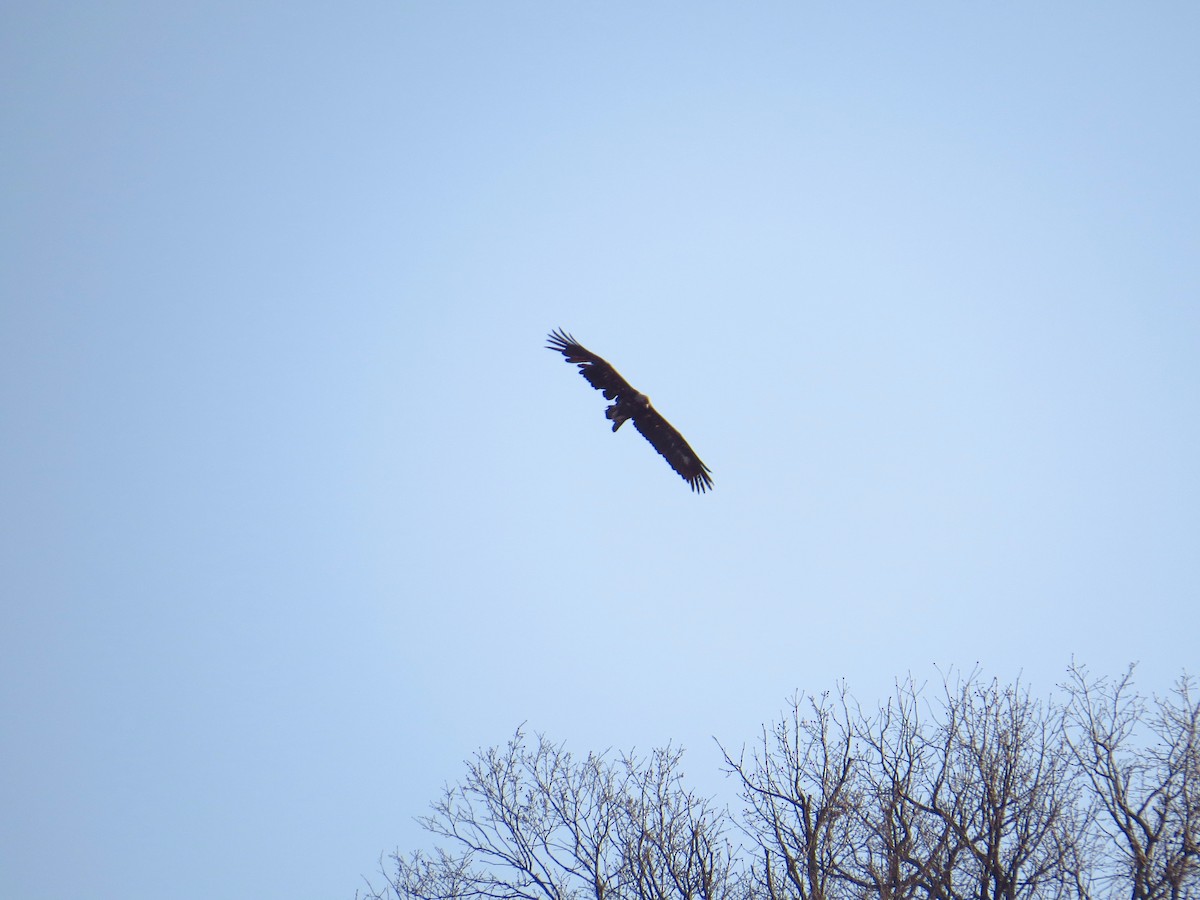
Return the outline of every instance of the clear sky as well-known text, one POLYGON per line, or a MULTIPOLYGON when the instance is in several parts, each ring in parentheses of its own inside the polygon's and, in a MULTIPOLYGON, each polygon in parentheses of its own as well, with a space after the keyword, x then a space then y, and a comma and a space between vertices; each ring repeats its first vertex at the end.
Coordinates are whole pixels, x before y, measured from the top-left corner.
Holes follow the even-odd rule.
POLYGON ((0 756, 0 896, 15 898, 351 897, 384 852, 427 845, 413 820, 476 748, 503 742, 521 722, 578 750, 683 744, 693 785, 726 792, 713 736, 736 748, 778 715, 793 690, 823 691, 843 678, 864 703, 886 695, 895 676, 957 665, 1050 691, 1073 656, 1105 674, 1139 659, 1139 687, 1160 691, 1183 669, 1200 670, 1200 7, 1193 3, 751 3, 647 2, 11 3, 0 14, 0 756), (679 428, 714 472, 715 491, 695 496, 632 429, 609 433, 602 398, 543 343, 559 325, 609 360, 679 428))

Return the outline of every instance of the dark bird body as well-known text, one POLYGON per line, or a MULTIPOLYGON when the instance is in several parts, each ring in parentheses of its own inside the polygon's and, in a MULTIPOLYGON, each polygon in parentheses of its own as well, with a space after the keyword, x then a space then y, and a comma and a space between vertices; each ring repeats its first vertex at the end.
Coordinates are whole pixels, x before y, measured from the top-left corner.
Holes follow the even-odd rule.
POLYGON ((648 397, 632 388, 607 361, 583 347, 570 335, 560 329, 548 335, 548 348, 562 353, 568 362, 578 366, 583 377, 608 400, 616 401, 606 409, 606 417, 612 421, 612 431, 616 432, 625 421, 632 419, 635 427, 679 475, 687 481, 693 491, 704 492, 712 487, 713 483, 707 468, 678 431, 652 406, 648 397))

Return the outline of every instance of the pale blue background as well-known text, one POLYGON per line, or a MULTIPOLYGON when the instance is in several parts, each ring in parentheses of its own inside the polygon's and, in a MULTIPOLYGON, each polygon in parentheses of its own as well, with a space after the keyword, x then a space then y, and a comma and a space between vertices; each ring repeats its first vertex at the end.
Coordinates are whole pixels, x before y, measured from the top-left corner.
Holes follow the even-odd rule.
POLYGON ((1158 691, 1200 658, 1200 7, 1193 3, 106 3, 8 3, 0 23, 2 238, 0 346, 0 697, 0 896, 15 898, 350 897, 383 852, 426 843, 412 820, 477 747, 503 742, 522 721, 580 750, 682 743, 693 785, 727 793, 713 736, 737 747, 778 714, 793 689, 827 690, 841 677, 868 704, 888 692, 893 677, 956 664, 1051 691, 1073 655, 1105 674, 1140 659, 1139 686, 1158 691), (558 325, 610 360, 680 428, 715 472, 715 492, 696 497, 632 430, 609 434, 600 396, 542 344, 558 325))

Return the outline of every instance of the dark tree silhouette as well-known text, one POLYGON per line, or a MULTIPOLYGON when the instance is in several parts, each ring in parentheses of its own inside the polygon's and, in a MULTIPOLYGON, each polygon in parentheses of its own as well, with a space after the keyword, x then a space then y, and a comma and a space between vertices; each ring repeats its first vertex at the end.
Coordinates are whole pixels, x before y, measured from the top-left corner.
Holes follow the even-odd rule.
POLYGON ((1094 678, 1074 664, 1056 702, 1036 701, 1025 686, 984 680, 977 672, 944 677, 933 690, 908 678, 878 708, 864 711, 843 686, 834 694, 794 695, 789 709, 748 748, 722 752, 741 801, 740 816, 685 788, 680 772, 681 750, 669 747, 644 756, 595 753, 579 759, 540 736, 531 742, 520 729, 505 747, 480 751, 468 763, 465 781, 447 789, 420 823, 440 844, 432 851, 392 855, 384 886, 365 895, 379 900, 905 900, 1200 900, 1200 706, 1192 680, 1182 676, 1167 697, 1144 698, 1133 689, 1132 669, 1115 681, 1094 678))
POLYGON ((858 897, 1012 900, 1087 896, 1081 882, 1088 818, 1066 744, 1060 739, 1054 715, 1018 685, 1005 688, 972 675, 954 684, 947 680, 931 719, 923 722, 918 713, 923 695, 911 681, 897 686, 896 696, 874 715, 865 715, 844 693, 795 700, 786 718, 763 740, 751 760, 725 758, 740 781, 747 810, 747 830, 760 851, 762 862, 753 865, 751 882, 769 899, 825 900, 858 897))
POLYGON ((581 760, 539 735, 531 748, 519 730, 505 748, 482 751, 469 763, 466 782, 447 789, 421 824, 446 844, 432 856, 419 852, 391 857, 396 868, 386 888, 369 893, 373 897, 393 896, 410 900, 447 900, 451 898, 492 898, 504 900, 724 900, 740 895, 730 846, 724 835, 728 817, 682 786, 678 769, 682 751, 669 748, 654 751, 646 758, 592 754, 581 760))
POLYGON ((1091 677, 1084 666, 1073 664, 1068 671, 1066 716, 1067 736, 1076 763, 1088 780, 1099 809, 1098 822, 1104 836, 1098 877, 1132 900, 1185 900, 1200 894, 1197 884, 1200 868, 1200 703, 1193 680, 1182 675, 1168 695, 1147 700, 1133 689, 1133 666, 1118 680, 1091 677))

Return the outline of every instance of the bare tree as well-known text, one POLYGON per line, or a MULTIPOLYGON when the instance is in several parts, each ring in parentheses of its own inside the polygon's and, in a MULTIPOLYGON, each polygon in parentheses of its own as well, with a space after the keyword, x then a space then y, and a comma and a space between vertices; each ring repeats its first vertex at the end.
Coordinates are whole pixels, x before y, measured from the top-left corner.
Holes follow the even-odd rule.
POLYGON ((1184 900, 1200 896, 1200 698, 1196 698, 1194 682, 1184 674, 1166 697, 1147 700, 1133 688, 1133 665, 1118 679, 1092 678, 1084 666, 1072 663, 1069 674, 1065 720, 1074 760, 1087 778, 1101 811, 1100 827, 1106 839, 1100 878, 1135 900, 1184 900))
POLYGON ((840 896, 836 887, 848 863, 851 841, 849 834, 860 805, 849 704, 843 687, 835 703, 828 694, 803 700, 794 696, 788 717, 762 734, 761 742, 747 761, 744 750, 736 761, 722 748, 728 770, 739 779, 746 808, 745 829, 756 844, 762 859, 750 868, 754 891, 768 900, 820 900, 840 896))
POLYGON ((478 752, 469 762, 465 781, 445 790, 421 823, 441 844, 432 851, 393 856, 386 887, 367 896, 392 900, 1111 900, 1200 900, 1200 702, 1193 682, 1184 675, 1166 697, 1142 698, 1132 688, 1132 669, 1115 681, 1091 678, 1082 666, 1072 666, 1059 703, 1038 701, 1024 685, 982 680, 977 672, 944 678, 933 691, 907 678, 881 706, 864 710, 842 685, 834 694, 794 695, 789 710, 748 749, 721 752, 742 798, 741 846, 732 846, 729 814, 684 787, 680 750, 667 747, 644 756, 593 754, 579 759, 542 737, 528 741, 520 729, 505 746, 478 752))
POLYGON ((590 754, 580 761, 539 735, 533 749, 520 730, 504 748, 481 751, 469 762, 466 782, 446 789, 429 816, 419 820, 425 829, 448 843, 434 854, 394 855, 395 872, 384 891, 372 890, 371 897, 407 900, 447 900, 465 898, 512 900, 729 900, 738 882, 724 836, 726 814, 682 787, 679 771, 681 752, 669 749, 655 751, 646 761, 627 754, 613 763, 605 754, 590 754))
POLYGON ((943 754, 927 738, 921 716, 920 690, 911 677, 897 684, 894 694, 873 717, 858 712, 856 731, 863 753, 863 774, 868 784, 858 816, 857 834, 861 836, 854 846, 854 864, 847 876, 864 897, 878 897, 882 900, 906 900, 913 897, 944 898, 950 896, 950 874, 954 868, 952 860, 960 849, 951 824, 927 811, 918 800, 924 793, 923 786, 933 782, 943 754))
POLYGON ((621 819, 622 857, 627 868, 625 882, 632 887, 625 896, 640 898, 678 898, 682 900, 725 900, 740 891, 740 876, 734 866, 731 848, 724 835, 727 813, 713 809, 708 801, 683 788, 679 772, 682 750, 669 749, 655 751, 644 761, 622 756, 622 764, 627 772, 625 814, 621 819))
POLYGON ((1009 900, 1079 897, 1085 895, 1087 809, 1055 716, 1018 685, 981 684, 973 674, 953 685, 947 679, 938 706, 927 720, 921 717, 922 693, 909 679, 877 714, 867 715, 850 702, 844 688, 837 697, 795 698, 787 717, 764 736, 751 757, 725 755, 728 767, 740 780, 746 808, 746 828, 762 859, 752 869, 753 883, 770 900, 837 900, 856 897, 1009 900))
POLYGON ((927 747, 936 761, 916 794, 907 797, 918 810, 939 820, 952 838, 944 847, 942 871, 931 887, 939 897, 1008 900, 1080 896, 1084 891, 1080 865, 1085 863, 1086 808, 1055 716, 1019 684, 1003 688, 997 681, 981 685, 974 674, 954 686, 945 681, 941 721, 927 740, 927 747))

